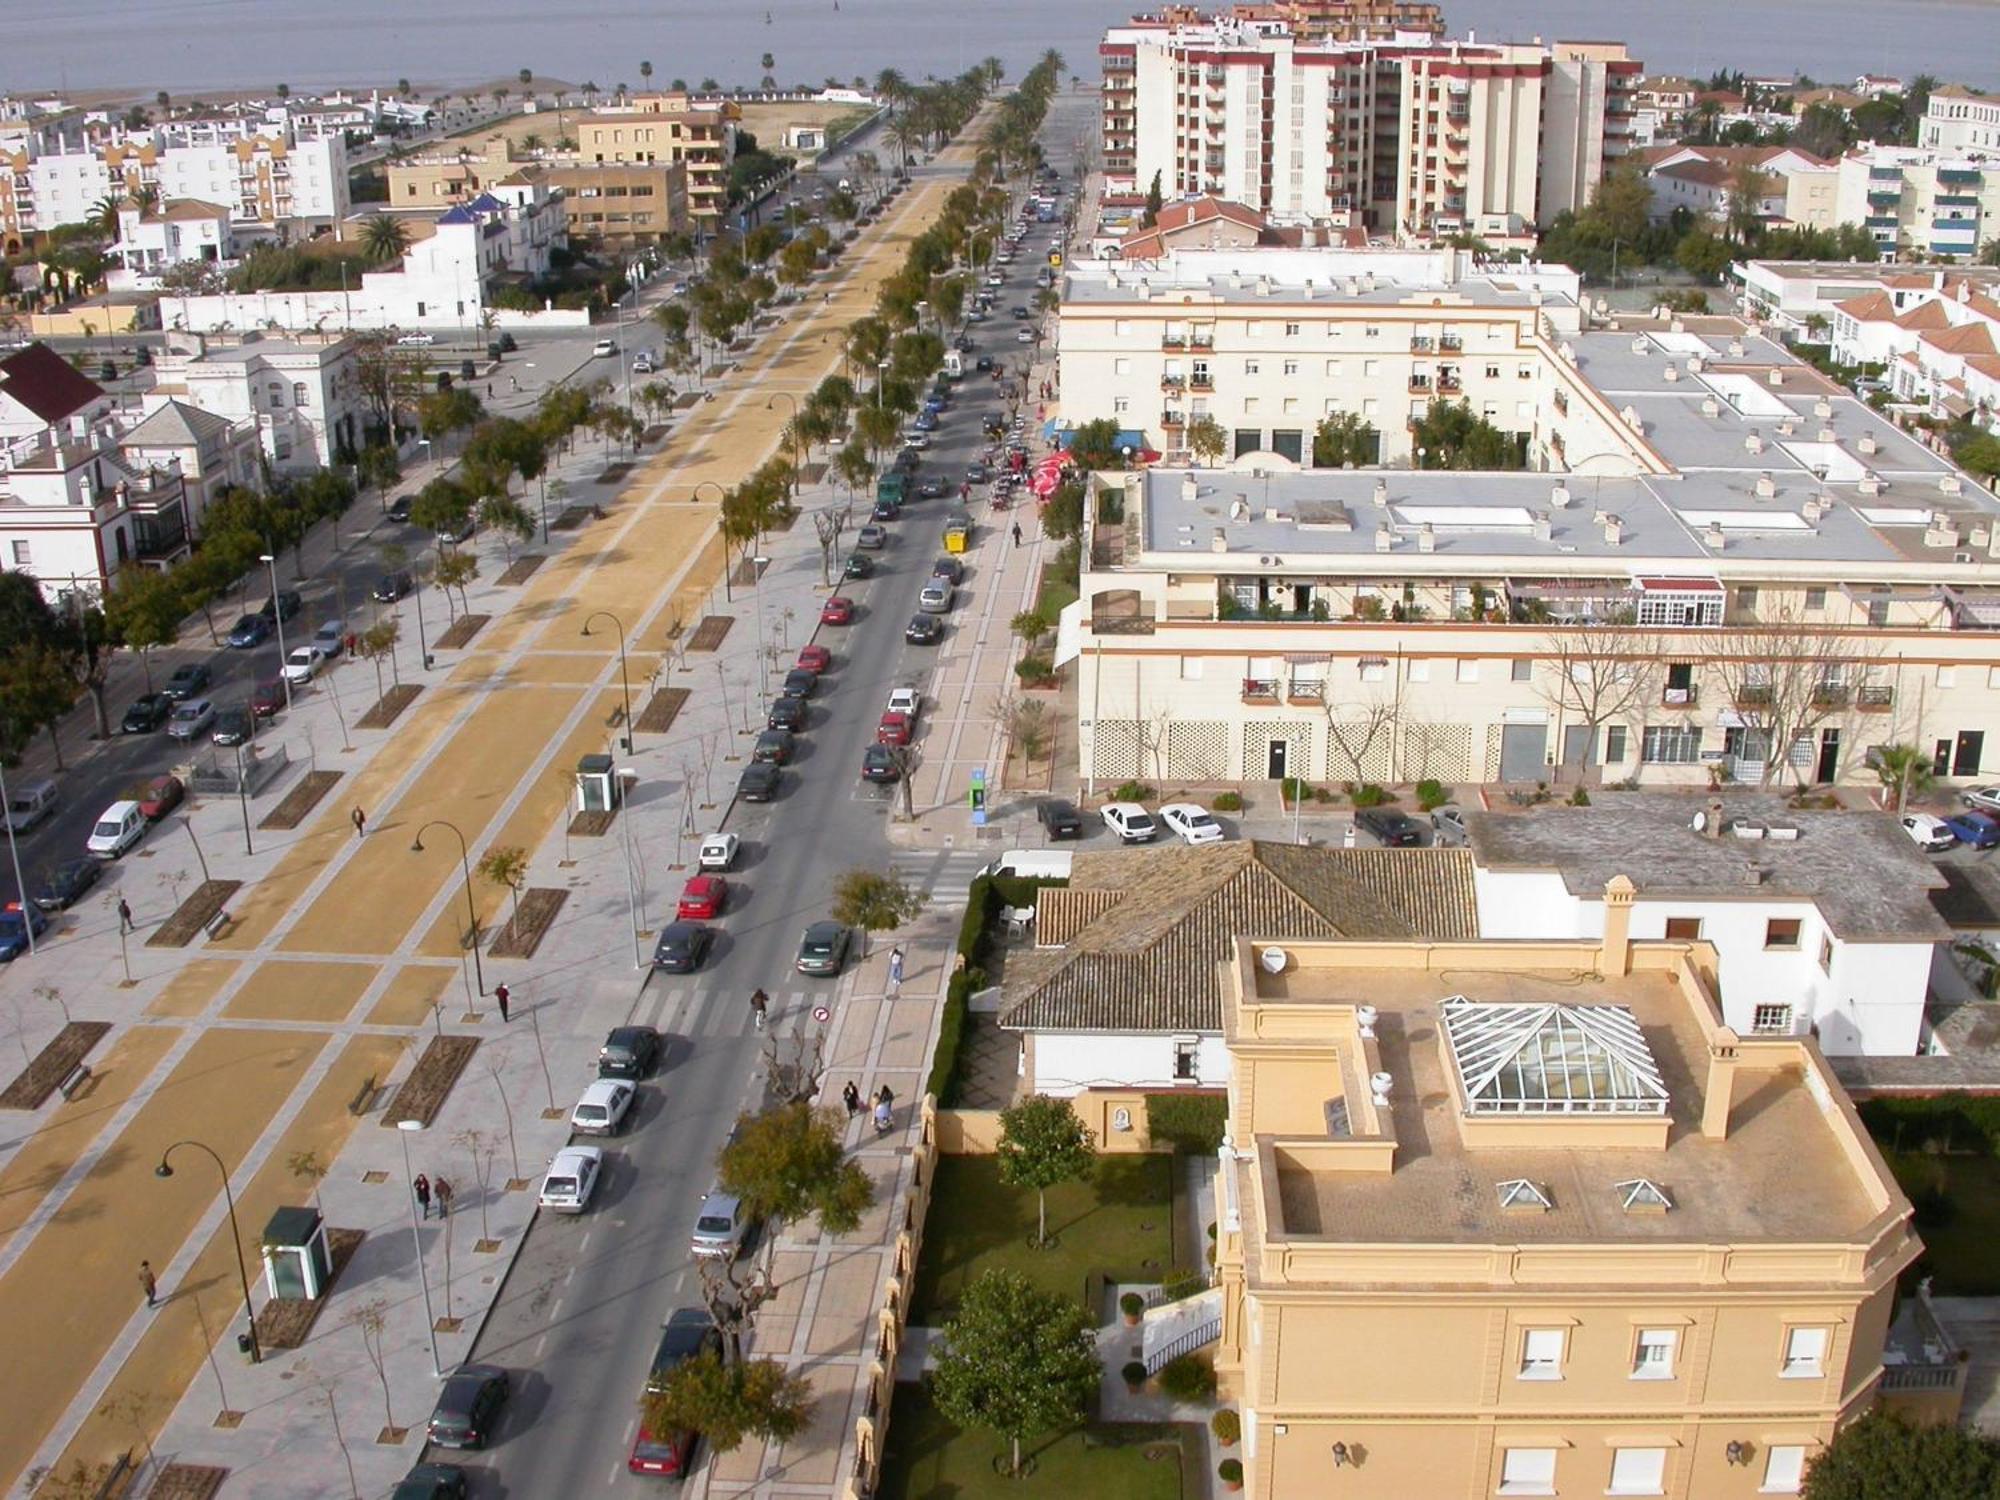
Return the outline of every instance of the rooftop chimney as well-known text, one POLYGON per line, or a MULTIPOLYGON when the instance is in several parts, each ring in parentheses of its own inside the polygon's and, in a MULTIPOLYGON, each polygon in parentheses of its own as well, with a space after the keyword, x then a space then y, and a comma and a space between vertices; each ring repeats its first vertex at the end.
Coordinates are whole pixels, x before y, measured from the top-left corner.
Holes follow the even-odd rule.
POLYGON ((1375 550, 1379 553, 1387 553, 1393 550, 1396 540, 1394 529, 1384 525, 1378 527, 1375 533, 1375 550))
POLYGON ((1377 479, 1374 484, 1372 494, 1373 504, 1379 508, 1386 508, 1388 504, 1388 487, 1385 480, 1377 479))
POLYGON ((1719 798, 1710 798, 1706 806, 1706 815, 1702 831, 1706 837, 1713 839, 1723 838, 1726 823, 1723 801, 1719 798))
POLYGON ((1754 491, 1759 498, 1774 498, 1777 492, 1774 476, 1771 471, 1762 471, 1755 482, 1754 491))
POLYGON ((1429 522, 1423 522, 1419 528, 1418 541, 1419 550, 1423 553, 1434 553, 1436 549, 1436 539, 1433 525, 1429 522))

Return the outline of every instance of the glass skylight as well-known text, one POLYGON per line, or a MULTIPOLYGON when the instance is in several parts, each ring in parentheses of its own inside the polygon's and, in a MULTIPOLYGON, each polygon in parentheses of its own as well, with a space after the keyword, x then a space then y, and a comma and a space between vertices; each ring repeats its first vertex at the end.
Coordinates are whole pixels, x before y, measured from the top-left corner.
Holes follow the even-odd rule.
POLYGON ((1669 1096, 1633 1013, 1623 1006, 1480 1003, 1455 994, 1441 1004, 1443 1020, 1468 1108, 1472 1114, 1665 1114, 1669 1096))

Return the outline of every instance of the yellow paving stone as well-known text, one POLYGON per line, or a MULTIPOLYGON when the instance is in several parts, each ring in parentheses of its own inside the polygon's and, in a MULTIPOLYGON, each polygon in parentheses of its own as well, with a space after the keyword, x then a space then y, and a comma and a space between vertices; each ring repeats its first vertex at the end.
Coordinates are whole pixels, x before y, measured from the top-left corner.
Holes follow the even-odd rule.
POLYGON ((854 1370, 844 1365, 807 1365, 798 1370, 814 1392, 806 1430, 785 1444, 780 1456, 782 1478, 786 1483, 830 1485, 838 1481, 843 1444, 850 1433, 856 1395, 854 1370))
POLYGON ((186 1018, 200 1015, 239 969, 238 961, 207 958, 184 959, 179 969, 145 1010, 146 1015, 167 1018, 186 1018))
POLYGON ((874 1311, 879 1305, 879 1264, 876 1255, 863 1253, 835 1254, 819 1279, 819 1295, 806 1346, 809 1355, 860 1355, 868 1344, 865 1335, 872 1335, 874 1311))
POLYGON ((334 1024, 346 1020, 377 972, 372 965, 354 963, 266 961, 252 971, 222 1012, 229 1018, 334 1024))
POLYGON ((458 965, 408 964, 400 968, 367 1018, 368 1024, 382 1026, 417 1026, 429 1024, 433 1004, 441 1000, 447 1006, 451 1005, 450 995, 460 992, 458 965))

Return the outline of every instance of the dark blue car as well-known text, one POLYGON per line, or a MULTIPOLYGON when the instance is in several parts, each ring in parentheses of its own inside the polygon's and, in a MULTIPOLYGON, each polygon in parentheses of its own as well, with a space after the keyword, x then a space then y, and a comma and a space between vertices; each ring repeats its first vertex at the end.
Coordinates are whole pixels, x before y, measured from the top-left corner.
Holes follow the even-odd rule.
POLYGON ((4 910, 0 910, 0 961, 10 962, 28 950, 28 933, 27 922, 32 922, 33 935, 39 939, 48 928, 48 921, 41 911, 32 905, 26 908, 25 919, 23 909, 18 902, 9 902, 4 910))
POLYGON ((1979 811, 1967 810, 1945 820, 1946 825, 1960 842, 1979 849, 1986 849, 2000 846, 2000 819, 1979 811))

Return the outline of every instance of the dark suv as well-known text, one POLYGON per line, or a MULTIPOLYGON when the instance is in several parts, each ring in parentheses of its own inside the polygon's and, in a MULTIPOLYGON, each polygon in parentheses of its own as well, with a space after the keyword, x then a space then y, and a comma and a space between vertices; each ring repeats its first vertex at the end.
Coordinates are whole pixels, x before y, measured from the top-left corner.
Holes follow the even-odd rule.
POLYGON ((601 1046, 598 1062, 598 1077, 640 1080, 650 1076, 657 1064, 661 1048, 661 1034, 653 1027, 633 1025, 614 1028, 601 1046))
POLYGON ((1404 813, 1393 808, 1372 807, 1358 810, 1354 815, 1357 825, 1377 839, 1382 845, 1390 847, 1414 847, 1422 844, 1422 825, 1404 813))
POLYGON ((1082 837, 1083 823, 1075 804, 1063 799, 1049 799, 1040 803, 1037 810, 1038 821, 1051 839, 1073 839, 1082 837))
POLYGON ((470 1449, 484 1448, 490 1443, 501 1411, 508 1397, 510 1384, 508 1372, 494 1365, 470 1364, 461 1367, 446 1379, 429 1422, 428 1439, 437 1446, 470 1449))

